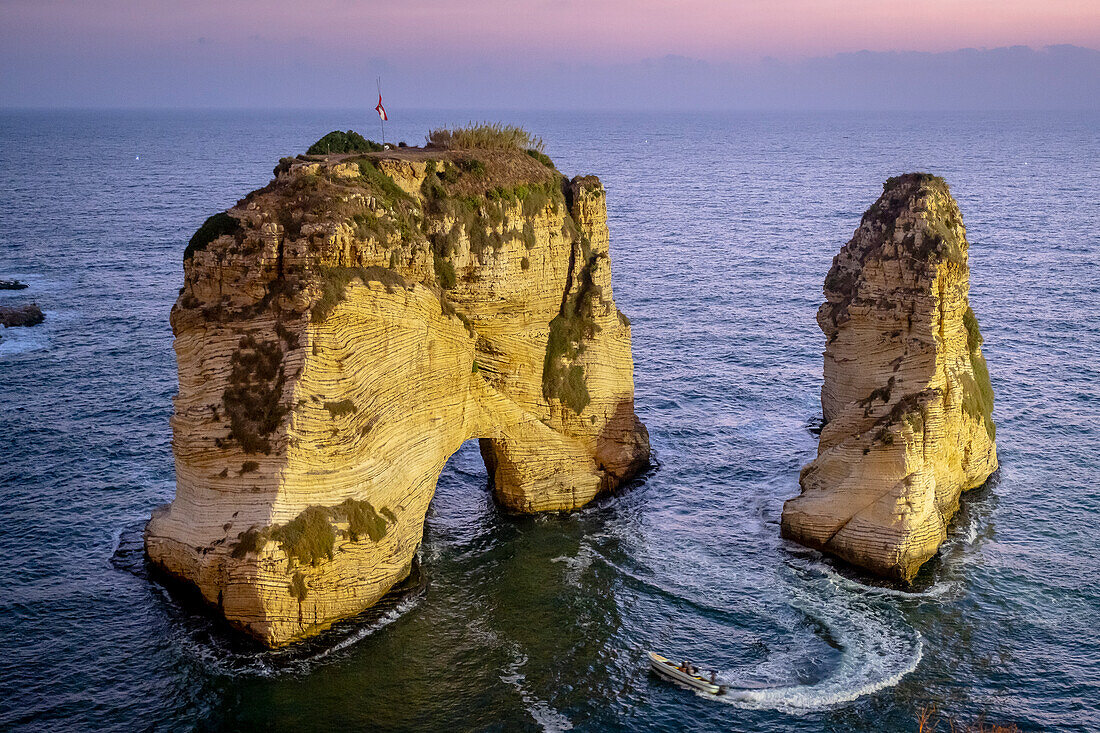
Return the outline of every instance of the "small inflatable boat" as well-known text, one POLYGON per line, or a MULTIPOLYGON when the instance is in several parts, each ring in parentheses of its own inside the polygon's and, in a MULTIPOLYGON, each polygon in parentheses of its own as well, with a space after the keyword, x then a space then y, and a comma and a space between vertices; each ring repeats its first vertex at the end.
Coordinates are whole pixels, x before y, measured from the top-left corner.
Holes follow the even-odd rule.
POLYGON ((665 657, 650 650, 648 654, 652 669, 659 674, 667 678, 696 689, 715 695, 724 695, 728 690, 727 686, 709 682, 710 671, 691 668, 691 672, 685 670, 684 665, 678 665, 665 657))

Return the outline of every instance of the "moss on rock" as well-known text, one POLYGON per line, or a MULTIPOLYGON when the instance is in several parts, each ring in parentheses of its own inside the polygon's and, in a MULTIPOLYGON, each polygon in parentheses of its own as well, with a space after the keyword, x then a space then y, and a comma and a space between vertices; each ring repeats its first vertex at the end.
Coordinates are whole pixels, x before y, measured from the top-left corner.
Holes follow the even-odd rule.
POLYGON ((356 279, 365 284, 372 281, 380 282, 391 292, 396 288, 409 289, 409 284, 398 271, 379 267, 335 267, 320 269, 321 293, 311 308, 311 319, 313 323, 322 323, 336 306, 343 302, 346 296, 346 287, 356 279))
POLYGON ((198 251, 205 250, 211 242, 224 235, 237 235, 241 230, 240 222, 227 212, 220 212, 207 218, 200 227, 190 239, 184 253, 184 261, 188 260, 198 251))
POLYGON ((360 134, 352 130, 344 131, 336 130, 325 135, 307 149, 307 155, 342 154, 353 153, 374 152, 383 151, 383 146, 379 143, 365 138, 360 134))
POLYGON ((584 258, 578 272, 574 273, 577 283, 570 296, 566 298, 561 311, 551 322, 543 369, 543 392, 546 399, 557 398, 579 415, 590 402, 583 366, 575 361, 584 352, 586 340, 595 336, 601 330, 594 317, 595 304, 603 295, 592 280, 592 271, 597 256, 590 253, 589 247, 582 241, 579 252, 575 252, 575 268, 578 254, 584 258))
POLYGON ((389 508, 383 507, 380 514, 369 501, 348 499, 334 507, 310 506, 289 522, 261 528, 255 526, 241 533, 231 548, 231 557, 241 560, 250 554, 259 554, 268 542, 278 542, 287 557, 296 561, 299 566, 319 564, 334 557, 336 537, 333 521, 346 521, 348 525, 348 537, 352 543, 367 537, 373 542, 379 542, 387 536, 389 523, 396 523, 396 516, 389 508))
POLYGON ((983 341, 977 319, 972 309, 968 307, 963 319, 967 334, 967 343, 970 363, 973 375, 963 374, 961 381, 963 390, 963 408, 972 418, 982 422, 991 440, 995 438, 996 428, 992 418, 992 412, 994 404, 994 396, 987 364, 980 350, 983 341))
POLYGON ((349 537, 352 542, 358 542, 361 537, 366 536, 374 542, 379 542, 386 536, 388 529, 386 520, 378 513, 370 502, 347 499, 337 508, 347 520, 349 525, 349 537))
POLYGON ((245 453, 270 453, 272 448, 268 436, 275 432, 288 409, 280 403, 285 379, 283 364, 283 350, 278 340, 260 341, 251 335, 241 337, 237 349, 230 357, 229 386, 223 391, 222 403, 230 424, 230 438, 237 441, 245 453))

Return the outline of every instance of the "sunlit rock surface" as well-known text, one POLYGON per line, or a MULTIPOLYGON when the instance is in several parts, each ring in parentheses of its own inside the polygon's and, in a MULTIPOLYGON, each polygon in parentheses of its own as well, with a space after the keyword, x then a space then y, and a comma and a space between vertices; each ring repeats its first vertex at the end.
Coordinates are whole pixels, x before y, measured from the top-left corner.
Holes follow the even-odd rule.
POLYGON ((478 437, 498 502, 518 513, 575 509, 626 481, 648 465, 649 437, 634 413, 630 323, 613 302, 604 191, 596 177, 566 179, 543 157, 516 151, 454 151, 429 148, 282 160, 272 183, 207 221, 187 248, 184 286, 171 315, 180 381, 172 423, 177 482, 176 499, 155 512, 146 529, 146 550, 153 564, 193 585, 233 623, 271 646, 299 639, 367 608, 408 575, 439 473, 465 440, 478 437))
POLYGON ((910 174, 888 180, 881 198, 866 212, 852 240, 841 249, 825 281, 826 302, 818 311, 818 322, 826 337, 822 402, 824 423, 816 459, 801 469, 801 495, 784 503, 782 535, 838 556, 873 573, 909 581, 945 540, 947 524, 957 509, 961 492, 981 485, 997 468, 992 392, 976 318, 968 303, 969 275, 966 237, 960 212, 943 179, 925 174, 910 174))

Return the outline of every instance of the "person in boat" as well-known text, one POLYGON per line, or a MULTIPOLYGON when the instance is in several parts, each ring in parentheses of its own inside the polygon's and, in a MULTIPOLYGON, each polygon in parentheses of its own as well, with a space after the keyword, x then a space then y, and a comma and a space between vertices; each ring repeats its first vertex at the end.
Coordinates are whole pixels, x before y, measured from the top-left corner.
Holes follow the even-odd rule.
POLYGON ((710 682, 712 685, 716 685, 716 671, 712 670, 710 673, 710 682))

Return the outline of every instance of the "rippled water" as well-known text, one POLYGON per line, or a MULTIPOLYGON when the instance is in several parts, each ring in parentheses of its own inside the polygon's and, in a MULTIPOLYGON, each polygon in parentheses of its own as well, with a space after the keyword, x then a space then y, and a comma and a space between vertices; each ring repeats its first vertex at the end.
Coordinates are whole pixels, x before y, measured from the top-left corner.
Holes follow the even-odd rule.
MULTIPOLYGON (((183 244, 204 217, 268 181, 274 163, 335 128, 376 129, 362 113, 2 113, 0 117, 0 276, 26 280, 29 290, 0 293, 0 303, 36 299, 48 315, 43 327, 5 330, 0 346, 0 545, 0 729, 254 729, 915 730, 916 711, 929 704, 969 721, 983 714, 1033 730, 1085 731, 1100 728, 1100 490, 1094 485, 1100 462, 1100 119, 1095 115, 507 115, 541 133, 562 171, 599 173, 609 192, 616 301, 633 320, 638 412, 649 428, 661 466, 632 491, 570 516, 506 517, 492 505, 476 444, 468 444, 448 463, 432 506, 422 553, 426 587, 292 652, 260 653, 142 575, 141 522, 174 492, 168 419, 176 386, 168 313, 180 283, 183 244), (830 261, 890 175, 919 168, 946 176, 961 206, 972 246, 972 302, 981 322, 997 403, 1000 476, 970 495, 940 556, 921 573, 917 593, 864 585, 777 535, 782 501, 796 493, 798 470, 815 452, 823 339, 813 319, 830 261), (645 671, 644 648, 718 667, 733 693, 721 701, 665 684, 645 671)), ((395 112, 390 138, 420 141, 427 128, 476 115, 395 112)))

